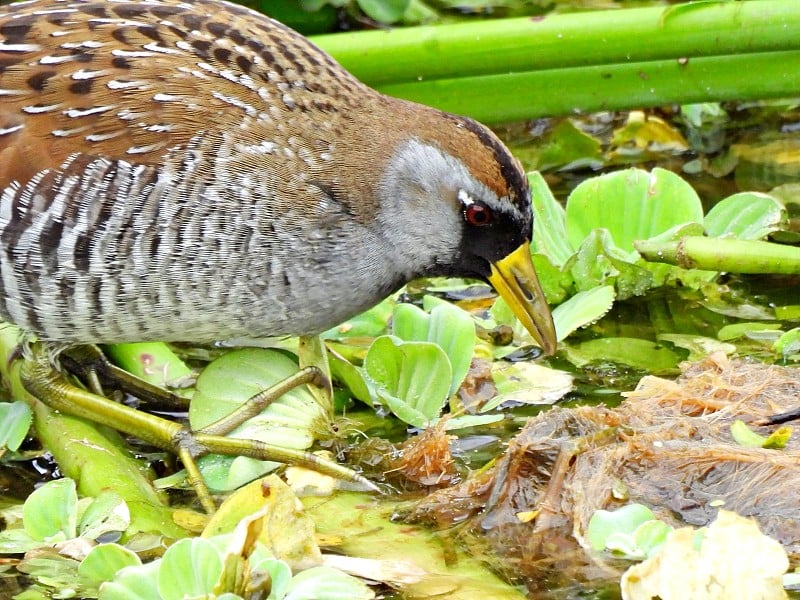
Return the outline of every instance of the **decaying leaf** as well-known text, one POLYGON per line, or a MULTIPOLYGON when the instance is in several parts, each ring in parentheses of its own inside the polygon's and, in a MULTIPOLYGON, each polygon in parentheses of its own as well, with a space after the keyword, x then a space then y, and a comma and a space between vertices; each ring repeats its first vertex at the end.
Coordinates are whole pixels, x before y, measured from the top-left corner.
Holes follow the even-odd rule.
POLYGON ((509 442, 506 454, 490 469, 469 478, 461 484, 432 494, 419 503, 412 517, 441 526, 460 522, 462 532, 472 526, 479 540, 501 556, 496 566, 514 564, 514 575, 523 579, 530 591, 600 579, 612 585, 630 563, 616 559, 608 553, 592 551, 586 537, 587 525, 597 509, 613 510, 629 502, 649 506, 656 518, 676 528, 688 525, 707 526, 722 508, 754 519, 763 533, 776 540, 793 559, 800 557, 800 505, 795 494, 785 492, 800 488, 800 443, 794 435, 782 449, 741 447, 731 436, 730 425, 739 418, 761 435, 769 435, 775 427, 755 425, 764 417, 796 407, 800 391, 800 370, 730 359, 719 353, 698 362, 681 364, 683 374, 675 381, 647 376, 619 407, 587 406, 572 408, 556 407, 531 419, 519 434, 509 442))
POLYGON ((663 600, 682 600, 690 598, 702 598, 706 600, 780 600, 788 597, 782 586, 782 575, 788 569, 789 563, 786 553, 778 542, 762 534, 755 522, 729 511, 720 510, 718 517, 705 531, 698 550, 696 542, 697 531, 690 527, 681 528, 670 533, 665 544, 657 555, 628 569, 622 577, 621 587, 623 600, 649 600, 654 597, 663 600))

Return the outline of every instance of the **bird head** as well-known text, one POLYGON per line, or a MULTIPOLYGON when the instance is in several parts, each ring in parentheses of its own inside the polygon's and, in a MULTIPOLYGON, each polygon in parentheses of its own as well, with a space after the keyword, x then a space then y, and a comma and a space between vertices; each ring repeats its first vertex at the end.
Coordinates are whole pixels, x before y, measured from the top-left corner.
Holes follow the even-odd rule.
POLYGON ((556 349, 556 336, 552 317, 532 262, 530 247, 533 220, 529 187, 521 164, 489 129, 473 120, 427 109, 430 123, 424 118, 410 119, 415 128, 408 137, 398 142, 383 172, 378 193, 381 200, 380 221, 398 252, 415 255, 404 257, 406 263, 421 266, 421 275, 465 276, 488 281, 505 301, 546 353, 551 355, 556 349))

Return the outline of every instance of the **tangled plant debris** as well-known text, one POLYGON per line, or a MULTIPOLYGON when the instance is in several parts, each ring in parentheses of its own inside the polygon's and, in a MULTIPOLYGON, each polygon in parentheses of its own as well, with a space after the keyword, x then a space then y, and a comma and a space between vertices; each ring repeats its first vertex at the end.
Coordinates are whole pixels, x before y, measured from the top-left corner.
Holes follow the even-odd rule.
POLYGON ((800 442, 791 436, 782 450, 740 446, 731 433, 731 425, 739 419, 761 434, 770 432, 768 427, 752 425, 763 418, 794 406, 800 393, 800 373, 794 369, 735 359, 717 353, 698 362, 682 364, 682 375, 675 381, 647 376, 618 408, 597 407, 555 408, 532 419, 511 442, 506 453, 491 470, 477 474, 460 485, 433 494, 418 505, 410 518, 443 525, 458 522, 469 516, 472 529, 487 533, 486 542, 530 588, 560 582, 616 579, 629 564, 609 554, 585 553, 580 546, 589 547, 585 534, 592 515, 600 509, 612 510, 633 502, 650 506, 656 517, 674 527, 686 525, 705 526, 715 519, 721 508, 754 519, 761 531, 779 542, 792 561, 800 557, 800 508, 794 495, 777 491, 796 489, 800 483, 800 442))

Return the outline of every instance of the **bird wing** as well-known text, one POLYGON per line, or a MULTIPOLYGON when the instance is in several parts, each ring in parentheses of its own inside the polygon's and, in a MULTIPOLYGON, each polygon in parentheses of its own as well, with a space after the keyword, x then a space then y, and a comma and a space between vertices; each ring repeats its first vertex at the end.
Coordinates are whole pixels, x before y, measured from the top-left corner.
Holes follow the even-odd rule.
POLYGON ((252 153, 282 151, 292 160, 300 154, 323 162, 331 153, 337 118, 352 107, 352 90, 366 89, 311 43, 275 21, 244 8, 222 2, 110 2, 38 0, 5 7, 0 13, 0 190, 13 181, 24 183, 43 169, 56 168, 75 152, 155 166, 202 133, 237 132, 237 140, 252 153), (310 111, 325 118, 314 120, 306 115, 310 111))

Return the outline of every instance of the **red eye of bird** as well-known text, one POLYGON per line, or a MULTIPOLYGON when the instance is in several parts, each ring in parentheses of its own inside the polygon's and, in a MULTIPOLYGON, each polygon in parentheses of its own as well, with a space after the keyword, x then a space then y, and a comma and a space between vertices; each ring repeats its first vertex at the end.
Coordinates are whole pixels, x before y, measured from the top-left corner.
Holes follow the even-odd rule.
POLYGON ((490 209, 480 204, 472 204, 467 206, 465 212, 465 217, 468 223, 474 226, 484 226, 490 223, 492 219, 492 214, 490 209))

